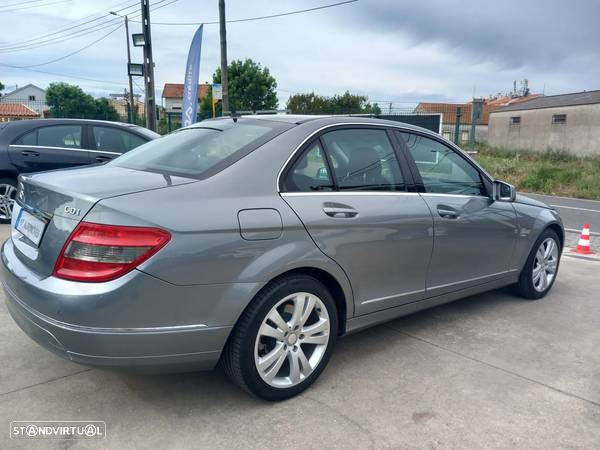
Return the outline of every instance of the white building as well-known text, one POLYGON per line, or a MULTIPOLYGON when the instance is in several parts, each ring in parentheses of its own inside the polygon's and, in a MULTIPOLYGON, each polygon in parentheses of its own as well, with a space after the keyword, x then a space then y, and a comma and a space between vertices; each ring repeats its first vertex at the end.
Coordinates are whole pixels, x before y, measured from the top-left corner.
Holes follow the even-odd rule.
POLYGON ((22 104, 41 115, 42 115, 44 111, 50 109, 46 102, 46 91, 32 84, 27 84, 27 85, 5 94, 0 97, 0 103, 22 104))
POLYGON ((491 146, 503 148, 542 151, 550 149, 567 151, 580 156, 596 154, 600 154, 600 90, 540 97, 522 104, 508 106, 494 111, 490 115, 488 142, 491 146))

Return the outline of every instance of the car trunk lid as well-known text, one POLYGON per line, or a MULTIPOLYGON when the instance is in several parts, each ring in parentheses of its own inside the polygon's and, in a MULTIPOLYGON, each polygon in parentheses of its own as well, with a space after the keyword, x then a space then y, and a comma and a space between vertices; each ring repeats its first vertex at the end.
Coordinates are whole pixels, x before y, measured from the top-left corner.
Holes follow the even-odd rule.
POLYGON ((11 229, 11 235, 17 257, 41 278, 51 275, 57 259, 67 238, 79 223, 98 201, 117 196, 194 182, 192 179, 124 168, 111 165, 104 165, 26 175, 19 177, 18 191, 11 229), (18 219, 29 214, 46 223, 39 245, 16 229, 18 219))

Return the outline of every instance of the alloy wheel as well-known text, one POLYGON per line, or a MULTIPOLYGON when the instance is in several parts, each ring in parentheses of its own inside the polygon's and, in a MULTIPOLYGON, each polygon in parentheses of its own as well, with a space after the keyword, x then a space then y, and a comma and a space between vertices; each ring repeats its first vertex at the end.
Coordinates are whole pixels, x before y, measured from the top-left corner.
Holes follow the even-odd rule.
POLYGON ((321 299, 313 294, 305 292, 298 292, 285 297, 273 306, 260 325, 256 339, 254 352, 255 366, 262 380, 271 386, 281 388, 286 388, 294 386, 305 380, 318 366, 326 352, 330 336, 330 319, 327 309, 321 299))
POLYGON ((534 289, 539 292, 544 292, 551 285, 556 273, 558 265, 558 246, 554 239, 550 238, 546 238, 540 245, 536 253, 532 271, 532 277, 534 289))
POLYGON ((10 220, 12 216, 12 211, 17 190, 13 185, 6 183, 2 183, 0 186, 0 219, 10 220))

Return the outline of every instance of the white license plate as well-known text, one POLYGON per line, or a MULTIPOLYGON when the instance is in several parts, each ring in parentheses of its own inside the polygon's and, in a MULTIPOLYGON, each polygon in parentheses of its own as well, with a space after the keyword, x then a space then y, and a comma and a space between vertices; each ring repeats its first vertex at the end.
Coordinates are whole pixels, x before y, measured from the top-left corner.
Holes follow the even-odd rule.
POLYGON ((14 223, 15 223, 14 228, 25 236, 37 246, 38 246, 42 238, 46 226, 46 222, 32 215, 32 214, 21 208, 14 223))

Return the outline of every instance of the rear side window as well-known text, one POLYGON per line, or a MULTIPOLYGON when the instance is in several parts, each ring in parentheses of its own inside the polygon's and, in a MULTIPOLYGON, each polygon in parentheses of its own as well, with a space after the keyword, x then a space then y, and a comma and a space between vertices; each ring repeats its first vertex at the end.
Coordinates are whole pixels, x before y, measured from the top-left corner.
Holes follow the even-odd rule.
POLYGON ((124 153, 147 142, 140 137, 124 130, 111 127, 93 126, 92 131, 97 150, 108 152, 124 153))
POLYGON ((23 145, 36 146, 37 144, 37 130, 28 133, 22 136, 14 142, 14 144, 19 145, 23 145))
POLYGON ((406 187, 395 152, 385 130, 381 129, 343 129, 325 133, 322 138, 332 164, 339 190, 382 191, 405 191, 406 187))
POLYGON ((82 127, 80 126, 68 125, 66 126, 52 126, 39 128, 37 132, 37 146, 53 147, 81 148, 81 143, 82 127))
POLYGON ((309 147, 309 148, 293 165, 286 178, 284 190, 288 192, 306 192, 324 190, 333 190, 333 183, 323 151, 318 141, 309 147))
POLYGON ((205 127, 194 127, 181 129, 164 137, 151 141, 121 156, 110 163, 122 167, 135 169, 179 174, 184 176, 201 177, 206 173, 225 167, 264 143, 287 128, 276 123, 264 121, 260 124, 249 123, 237 122, 218 123, 213 129, 211 123, 205 127))

